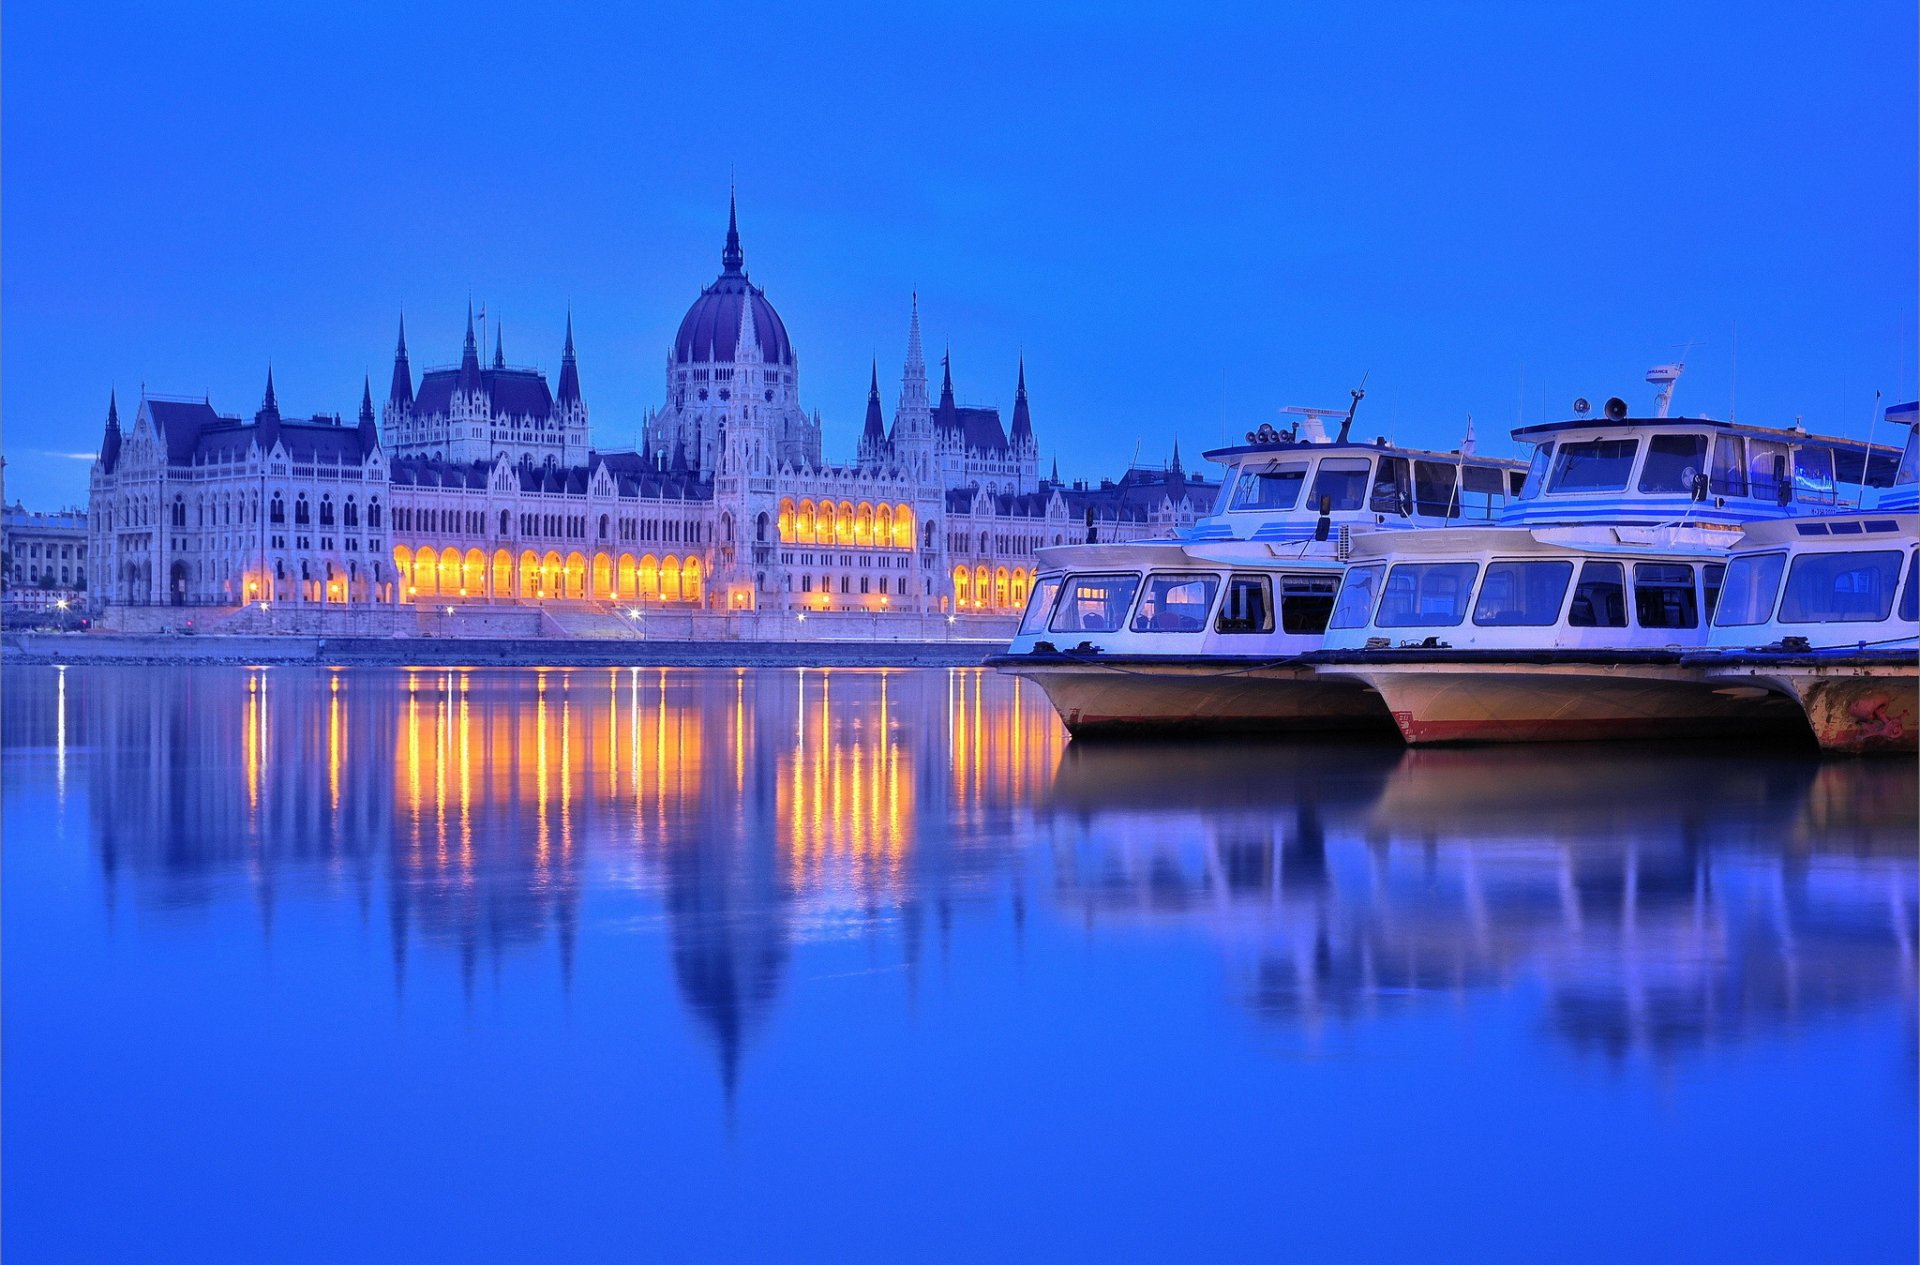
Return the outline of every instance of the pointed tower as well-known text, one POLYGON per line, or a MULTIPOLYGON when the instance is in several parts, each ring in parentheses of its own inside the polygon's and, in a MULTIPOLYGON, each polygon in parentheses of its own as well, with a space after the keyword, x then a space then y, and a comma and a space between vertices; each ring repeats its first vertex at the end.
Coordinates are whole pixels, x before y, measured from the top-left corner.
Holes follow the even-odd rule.
POLYGON ((878 385, 876 358, 872 365, 865 421, 858 451, 859 465, 870 470, 878 470, 886 464, 889 446, 878 385))
POLYGON ((116 468, 122 444, 122 432, 117 413, 117 390, 110 392, 110 402, 99 459, 104 471, 110 473, 116 468))
POLYGON ((934 433, 916 290, 911 299, 908 344, 899 399, 889 439, 894 459, 922 480, 931 476, 935 448, 934 433))
POLYGON ((395 447, 413 442, 413 418, 414 393, 402 314, 400 318, 399 331, 389 392, 383 411, 383 418, 386 434, 395 447))
POLYGON ((471 299, 468 306, 466 330, 460 369, 459 388, 464 392, 477 393, 480 388, 478 351, 474 328, 474 312, 471 299))
POLYGON ((503 322, 496 322, 496 349, 492 368, 498 370, 506 368, 503 346, 503 322))
POLYGON ((281 420, 271 366, 269 365, 262 404, 254 417, 257 429, 256 438, 263 453, 271 450, 278 439, 281 420))
POLYGON ((567 315, 561 367, 555 398, 555 417, 562 431, 566 463, 570 465, 585 462, 588 446, 588 412, 582 396, 575 351, 570 308, 567 315))
POLYGON ((729 222, 722 256, 723 276, 742 276, 744 259, 737 224, 737 211, 735 191, 730 187, 729 198, 729 222))
POLYGON ((1039 488, 1038 464, 1039 456, 1037 440, 1033 432, 1024 373, 1024 356, 1020 357, 1009 440, 1010 451, 1017 468, 1017 481, 1020 492, 1032 492, 1039 488))

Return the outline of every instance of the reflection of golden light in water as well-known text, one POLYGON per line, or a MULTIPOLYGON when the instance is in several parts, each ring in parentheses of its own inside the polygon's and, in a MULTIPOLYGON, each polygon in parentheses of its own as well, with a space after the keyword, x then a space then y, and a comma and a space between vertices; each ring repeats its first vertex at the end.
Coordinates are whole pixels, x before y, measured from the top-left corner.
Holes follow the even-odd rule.
POLYGON ((337 813, 340 806, 342 765, 344 750, 338 676, 331 676, 329 680, 328 747, 328 771, 329 801, 332 810, 337 813))
POLYGON ((536 732, 536 778, 537 790, 536 865, 543 882, 547 875, 550 852, 550 830, 548 816, 549 759, 547 737, 547 707, 545 675, 541 674, 537 679, 535 728, 536 732))
POLYGON ((259 796, 260 771, 258 741, 258 672, 251 672, 248 678, 248 694, 244 723, 243 755, 244 771, 247 789, 250 826, 256 824, 259 796))
POLYGON ((56 799, 64 807, 67 775, 67 716, 66 693, 66 667, 62 665, 57 668, 56 730, 56 799))
POLYGON ((471 754, 470 749, 471 727, 467 676, 463 673, 459 679, 458 700, 459 718, 458 723, 460 814, 460 848, 463 867, 471 867, 473 838, 471 792, 471 754))

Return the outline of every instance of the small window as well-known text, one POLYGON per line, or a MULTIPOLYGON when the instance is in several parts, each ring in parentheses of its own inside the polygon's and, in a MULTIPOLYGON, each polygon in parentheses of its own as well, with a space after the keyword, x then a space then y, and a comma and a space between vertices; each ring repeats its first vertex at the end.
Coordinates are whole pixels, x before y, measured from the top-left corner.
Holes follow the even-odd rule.
POLYGON ((1891 612, 1903 559, 1897 551, 1806 553, 1792 560, 1778 617, 1780 623, 1876 622, 1885 620, 1891 612))
POLYGON ((1061 577, 1057 575, 1041 576, 1036 582, 1021 624, 1021 633, 1033 633, 1041 630, 1061 588, 1061 577))
POLYGON ((1307 508, 1316 512, 1320 509, 1323 498, 1327 499, 1329 510, 1334 512, 1358 510, 1364 504, 1372 462, 1370 458, 1324 458, 1320 462, 1307 508))
POLYGON ((1788 487, 1787 477, 1788 462, 1787 449, 1783 443, 1750 438, 1747 444, 1751 495, 1758 499, 1784 503, 1783 494, 1788 487))
POLYGON ((1690 493, 1693 489, 1694 479, 1706 469, 1707 438, 1703 435, 1681 434, 1677 435, 1656 435, 1650 439, 1647 454, 1638 484, 1638 491, 1645 493, 1675 492, 1690 493))
POLYGON ((1271 464, 1262 469, 1244 471, 1239 475, 1230 509, 1234 511, 1279 511, 1291 509, 1297 504, 1309 464, 1303 461, 1271 464))
POLYGON ((1800 503, 1832 505, 1835 501, 1835 487, 1832 450, 1824 447, 1802 447, 1794 453, 1794 499, 1800 503))
POLYGON ((1764 624, 1771 617, 1785 566, 1785 555, 1780 553, 1737 556, 1728 563, 1718 600, 1714 606, 1713 623, 1719 627, 1737 627, 1764 624))
POLYGON ((1407 459, 1399 457, 1383 457, 1378 460, 1369 499, 1369 511, 1380 514, 1405 515, 1410 512, 1412 501, 1412 488, 1407 459))
POLYGON ((1384 628, 1457 626, 1465 619, 1468 596, 1479 568, 1476 562, 1450 563, 1397 564, 1390 569, 1375 625, 1384 628))
POLYGON ((1605 439, 1562 444, 1558 448, 1549 482, 1549 490, 1554 493, 1620 491, 1626 490, 1638 448, 1638 439, 1605 439))
POLYGON ((1505 472, 1501 467, 1469 465, 1464 468, 1462 486, 1466 492, 1503 496, 1506 490, 1505 472))
POLYGON ((1066 583, 1056 611, 1049 625, 1050 630, 1060 632, 1111 632, 1123 628, 1127 611, 1140 584, 1140 575, 1133 573, 1072 576, 1066 583))
POLYGON ((1548 443, 1542 443, 1536 447, 1519 494, 1521 500, 1530 500, 1539 496, 1544 489, 1555 445, 1548 443))
POLYGON ((1570 627, 1598 627, 1617 628, 1626 626, 1624 571, 1620 563, 1590 561, 1583 563, 1573 598, 1569 607, 1567 622, 1570 627))
POLYGON ((1743 438, 1723 435, 1715 437, 1710 475, 1710 491, 1717 496, 1748 496, 1748 486, 1743 438))
POLYGON ((1200 632, 1205 630, 1206 622, 1219 581, 1215 575, 1155 573, 1149 576, 1131 628, 1135 632, 1200 632))
POLYGON ((1234 575, 1229 578, 1225 594, 1215 626, 1218 632, 1234 634, 1271 632, 1273 628, 1271 587, 1269 577, 1253 575, 1234 575))
POLYGON ((1546 626, 1557 623, 1573 570, 1571 561, 1546 562, 1495 562, 1488 565, 1475 606, 1473 620, 1476 625, 1485 627, 1546 626))
POLYGON ((1920 573, 1920 554, 1910 555, 1899 607, 1899 619, 1908 622, 1920 622, 1920 573))
POLYGON ((1361 628, 1368 624, 1379 592, 1384 566, 1380 565, 1350 567, 1342 581, 1329 627, 1333 629, 1361 628))
POLYGON ((1316 635, 1325 632, 1333 608, 1337 582, 1331 578, 1306 576, 1283 576, 1281 582, 1281 627, 1286 634, 1316 635))
POLYGON ((1417 512, 1424 516, 1450 518, 1460 516, 1460 505, 1456 487, 1457 467, 1446 463, 1416 460, 1413 464, 1415 505, 1417 512))
POLYGON ((1682 629, 1698 627, 1698 601, 1693 567, 1685 564, 1636 563, 1634 567, 1634 597, 1636 621, 1640 627, 1651 629, 1682 629))

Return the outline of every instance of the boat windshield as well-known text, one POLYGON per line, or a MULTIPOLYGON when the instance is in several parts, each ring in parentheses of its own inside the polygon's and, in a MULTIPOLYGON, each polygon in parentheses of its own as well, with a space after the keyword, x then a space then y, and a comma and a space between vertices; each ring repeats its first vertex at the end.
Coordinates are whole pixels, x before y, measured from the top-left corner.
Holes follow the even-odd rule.
POLYGON ((1242 470, 1234 486, 1233 496, 1228 508, 1233 511, 1282 511, 1294 508, 1298 502, 1309 465, 1306 461, 1272 463, 1259 469, 1242 470))
POLYGON ((1140 584, 1139 573, 1073 575, 1065 582, 1057 608, 1048 626, 1054 632, 1112 632, 1123 628, 1127 611, 1140 584))
POLYGON ((1899 618, 1907 622, 1920 622, 1920 573, 1920 552, 1910 555, 1907 570, 1907 575, 1901 596, 1899 618))
POLYGON ((1823 447, 1802 447, 1795 451, 1793 460, 1794 476, 1794 499, 1802 503, 1817 504, 1833 504, 1836 500, 1836 492, 1832 449, 1823 447))
POLYGON ((1368 478, 1372 464, 1371 458, 1328 458, 1321 459, 1313 485, 1308 509, 1319 510, 1325 497, 1328 502, 1327 508, 1333 512, 1359 510, 1365 502, 1368 490, 1368 478))
POLYGON ((1560 444, 1554 459, 1548 490, 1553 493, 1620 491, 1626 490, 1639 445, 1638 438, 1602 439, 1560 444))
POLYGON ((1056 574, 1040 576, 1036 581, 1020 626, 1020 633, 1035 633, 1042 629, 1061 588, 1062 577, 1056 574))
POLYGON ((1456 485, 1459 469, 1455 465, 1439 462, 1416 460, 1413 464, 1416 511, 1425 516, 1455 518, 1460 516, 1461 504, 1456 485))
POLYGON ((1904 558, 1897 550, 1804 553, 1792 561, 1780 607, 1780 624, 1885 621, 1891 612, 1904 558))
POLYGON ((1549 626, 1557 622, 1573 571, 1572 561, 1545 561, 1541 562, 1494 562, 1489 564, 1474 608, 1473 621, 1477 626, 1496 627, 1519 626, 1549 626))
POLYGON ((1692 492, 1695 478, 1706 468, 1707 439, 1705 435, 1691 434, 1669 435, 1655 435, 1649 440, 1648 451, 1637 486, 1641 493, 1692 492))
POLYGON ((1920 424, 1911 428, 1899 460, 1893 483, 1897 485, 1912 484, 1920 481, 1920 424))
POLYGON ((1479 568, 1476 562, 1397 564, 1389 572, 1380 609, 1374 621, 1377 627, 1388 628, 1458 626, 1465 618, 1468 596, 1479 568))
POLYGON ((1219 582, 1217 575, 1203 573, 1154 573, 1149 576, 1131 627, 1133 632, 1203 632, 1219 582))
POLYGON ((1350 567, 1343 579, 1329 627, 1335 629, 1361 628, 1368 624, 1379 590, 1384 564, 1350 567))
POLYGON ((1537 446, 1532 457, 1520 494, 1520 499, 1525 500, 1535 499, 1543 492, 1555 446, 1549 442, 1537 446))
POLYGON ((1785 566, 1785 553, 1744 554, 1732 559, 1728 564, 1713 617, 1715 627, 1745 627, 1766 623, 1771 616, 1785 566))

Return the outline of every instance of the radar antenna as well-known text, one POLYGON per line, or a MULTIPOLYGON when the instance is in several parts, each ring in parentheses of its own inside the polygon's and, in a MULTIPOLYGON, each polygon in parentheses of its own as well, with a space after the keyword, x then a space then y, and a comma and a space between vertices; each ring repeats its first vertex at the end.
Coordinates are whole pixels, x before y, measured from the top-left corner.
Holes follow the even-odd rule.
POLYGON ((1343 443, 1348 441, 1349 433, 1360 403, 1364 396, 1365 383, 1370 375, 1369 371, 1363 375, 1361 384, 1350 391, 1351 403, 1340 428, 1336 442, 1343 443))

